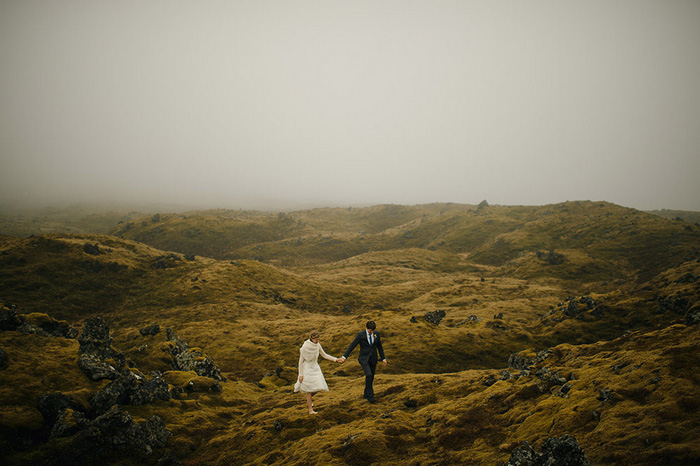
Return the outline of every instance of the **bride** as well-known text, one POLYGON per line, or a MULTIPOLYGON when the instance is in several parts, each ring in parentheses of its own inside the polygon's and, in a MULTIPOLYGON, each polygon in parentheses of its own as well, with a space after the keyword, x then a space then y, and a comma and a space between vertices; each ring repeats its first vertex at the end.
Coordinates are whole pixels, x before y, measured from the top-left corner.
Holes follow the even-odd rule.
POLYGON ((300 349, 299 370, 299 376, 294 388, 294 392, 301 392, 306 394, 306 398, 309 414, 318 414, 313 409, 312 396, 321 391, 329 391, 328 387, 317 360, 319 355, 326 359, 340 363, 345 362, 340 359, 329 355, 325 352, 320 344, 320 333, 317 331, 312 331, 309 339, 305 341, 300 349))

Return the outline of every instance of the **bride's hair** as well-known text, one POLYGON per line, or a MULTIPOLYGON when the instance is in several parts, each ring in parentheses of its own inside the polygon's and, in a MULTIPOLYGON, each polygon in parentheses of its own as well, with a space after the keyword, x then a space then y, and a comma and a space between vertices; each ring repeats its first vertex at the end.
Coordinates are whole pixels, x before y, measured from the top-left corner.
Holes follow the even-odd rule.
POLYGON ((317 331, 315 330, 311 332, 310 337, 309 339, 312 340, 316 338, 320 338, 320 333, 317 331))

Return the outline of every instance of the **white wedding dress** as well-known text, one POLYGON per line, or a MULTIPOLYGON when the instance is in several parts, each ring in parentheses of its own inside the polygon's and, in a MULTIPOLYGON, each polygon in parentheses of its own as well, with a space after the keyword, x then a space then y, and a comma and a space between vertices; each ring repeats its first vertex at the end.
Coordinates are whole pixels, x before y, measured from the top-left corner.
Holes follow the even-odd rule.
POLYGON ((303 383, 297 381, 294 387, 294 392, 311 393, 315 393, 323 391, 329 391, 328 387, 318 362, 319 353, 324 358, 335 362, 337 358, 327 355, 319 343, 314 343, 310 340, 306 340, 300 349, 299 370, 299 376, 303 376, 303 383))

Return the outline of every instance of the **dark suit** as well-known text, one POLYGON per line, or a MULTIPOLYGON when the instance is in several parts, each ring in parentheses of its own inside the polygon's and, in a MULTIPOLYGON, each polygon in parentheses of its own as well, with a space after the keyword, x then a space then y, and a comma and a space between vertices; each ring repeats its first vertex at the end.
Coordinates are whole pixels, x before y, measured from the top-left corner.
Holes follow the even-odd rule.
POLYGON ((373 382, 374 376, 378 359, 377 352, 383 361, 385 357, 379 332, 373 332, 373 341, 371 345, 367 337, 367 332, 364 330, 358 333, 353 341, 342 356, 346 359, 357 345, 360 344, 360 352, 358 360, 365 374, 365 383, 364 398, 374 399, 373 382))

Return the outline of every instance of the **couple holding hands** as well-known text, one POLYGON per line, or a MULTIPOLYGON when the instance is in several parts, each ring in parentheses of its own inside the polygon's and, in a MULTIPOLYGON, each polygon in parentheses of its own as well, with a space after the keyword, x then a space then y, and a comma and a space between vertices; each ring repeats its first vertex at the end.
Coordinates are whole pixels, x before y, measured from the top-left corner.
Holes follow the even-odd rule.
POLYGON ((379 357, 385 366, 386 362, 379 332, 376 332, 376 323, 370 320, 366 325, 366 329, 358 333, 343 355, 339 358, 328 355, 320 345, 320 333, 316 331, 311 332, 309 340, 305 341, 300 349, 299 370, 299 376, 294 388, 295 393, 299 391, 306 394, 306 398, 309 414, 317 414, 313 409, 312 396, 321 391, 329 391, 324 377, 318 363, 319 354, 324 358, 339 363, 343 363, 358 344, 360 345, 359 362, 365 374, 365 386, 363 398, 365 398, 371 403, 375 402, 373 387, 373 381, 379 357))

